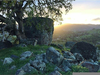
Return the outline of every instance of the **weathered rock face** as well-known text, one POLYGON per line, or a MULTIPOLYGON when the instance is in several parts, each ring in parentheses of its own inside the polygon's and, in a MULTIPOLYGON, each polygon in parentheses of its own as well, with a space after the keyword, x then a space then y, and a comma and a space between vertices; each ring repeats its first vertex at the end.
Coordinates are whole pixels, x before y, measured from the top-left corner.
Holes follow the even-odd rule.
POLYGON ((82 66, 88 68, 89 70, 89 72, 97 72, 99 69, 99 65, 92 62, 90 62, 86 61, 82 63, 82 66))
POLYGON ((46 52, 46 59, 50 62, 57 65, 60 65, 64 58, 59 52, 52 47, 49 47, 46 52))
POLYGON ((37 43, 41 45, 46 45, 50 44, 52 40, 52 36, 54 29, 53 24, 53 20, 49 19, 50 18, 36 17, 31 17, 33 18, 28 19, 30 18, 26 18, 23 20, 24 22, 25 27, 24 25, 25 30, 25 34, 27 38, 33 38, 37 39, 38 42, 37 43))
POLYGON ((93 59, 95 62, 97 60, 96 51, 96 47, 95 47, 91 44, 84 42, 80 42, 76 43, 71 49, 70 52, 73 53, 79 53, 86 59, 93 59))

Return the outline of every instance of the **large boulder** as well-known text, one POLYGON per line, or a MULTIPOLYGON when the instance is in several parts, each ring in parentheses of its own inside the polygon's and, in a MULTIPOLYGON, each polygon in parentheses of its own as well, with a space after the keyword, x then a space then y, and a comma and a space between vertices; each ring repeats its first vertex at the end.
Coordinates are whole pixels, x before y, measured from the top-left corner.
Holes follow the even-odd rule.
POLYGON ((51 18, 36 17, 31 17, 33 18, 28 19, 30 18, 26 18, 23 20, 24 22, 25 34, 27 38, 33 38, 37 39, 38 42, 37 43, 41 45, 49 45, 50 44, 52 40, 52 36, 54 29, 53 24, 53 20, 49 19, 51 18))
POLYGON ((46 52, 46 57, 47 61, 48 61, 54 64, 59 65, 60 65, 64 58, 59 52, 52 47, 49 47, 46 52))
POLYGON ((97 60, 96 51, 96 47, 91 44, 84 42, 80 42, 76 43, 71 49, 70 52, 73 53, 79 53, 86 59, 93 59, 95 62, 97 60))

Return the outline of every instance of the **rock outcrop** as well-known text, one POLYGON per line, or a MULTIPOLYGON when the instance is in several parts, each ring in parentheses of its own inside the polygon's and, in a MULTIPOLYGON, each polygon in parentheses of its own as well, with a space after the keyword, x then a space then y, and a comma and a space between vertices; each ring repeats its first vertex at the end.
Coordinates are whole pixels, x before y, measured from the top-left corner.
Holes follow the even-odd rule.
POLYGON ((33 18, 28 19, 30 18, 26 18, 23 20, 24 22, 25 34, 27 38, 35 38, 36 39, 38 44, 43 45, 49 45, 51 43, 52 39, 52 37, 54 29, 53 24, 53 20, 49 19, 50 18, 36 17, 31 17, 33 18))

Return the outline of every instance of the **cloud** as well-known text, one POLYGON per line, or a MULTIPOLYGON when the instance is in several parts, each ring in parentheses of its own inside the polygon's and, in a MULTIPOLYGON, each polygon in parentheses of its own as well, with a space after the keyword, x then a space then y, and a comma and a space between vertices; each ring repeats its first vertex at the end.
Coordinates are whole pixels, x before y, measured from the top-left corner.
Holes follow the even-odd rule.
POLYGON ((100 18, 96 18, 94 19, 92 20, 94 21, 100 21, 100 18))

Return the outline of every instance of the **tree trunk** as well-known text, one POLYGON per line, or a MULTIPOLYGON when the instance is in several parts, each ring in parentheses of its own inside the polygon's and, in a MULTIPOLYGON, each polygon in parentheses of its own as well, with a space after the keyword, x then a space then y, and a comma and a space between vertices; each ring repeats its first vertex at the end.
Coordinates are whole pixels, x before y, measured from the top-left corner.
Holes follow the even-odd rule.
POLYGON ((17 31, 16 30, 16 34, 18 38, 20 41, 26 38, 25 35, 24 28, 23 21, 22 17, 23 13, 22 11, 18 11, 16 14, 17 16, 17 20, 19 27, 17 31))

